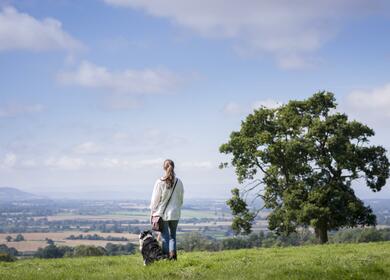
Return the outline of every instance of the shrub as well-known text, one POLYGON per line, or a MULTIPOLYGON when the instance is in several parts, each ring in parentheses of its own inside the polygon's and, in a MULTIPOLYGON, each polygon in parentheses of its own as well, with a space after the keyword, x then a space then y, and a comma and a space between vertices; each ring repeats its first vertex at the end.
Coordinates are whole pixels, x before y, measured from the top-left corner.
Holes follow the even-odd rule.
POLYGON ((14 240, 14 241, 19 242, 20 241, 24 241, 25 239, 23 235, 22 234, 18 234, 14 240))
POLYGON ((0 262, 12 262, 16 260, 16 258, 8 253, 6 253, 0 252, 0 262))
POLYGON ((35 254, 34 255, 35 257, 42 258, 61 258, 65 256, 65 253, 67 256, 72 254, 68 254, 74 250, 70 247, 68 246, 60 246, 58 247, 52 243, 44 248, 39 248, 35 254))
POLYGON ((178 249, 179 249, 186 251, 215 251, 219 250, 219 246, 218 242, 214 239, 203 235, 198 232, 194 232, 192 233, 184 234, 180 239, 178 242, 178 249))
POLYGON ((12 247, 8 247, 8 246, 4 244, 0 244, 0 253, 3 253, 11 255, 12 257, 20 255, 19 254, 19 253, 16 249, 12 247))
POLYGON ((381 232, 373 228, 369 228, 361 231, 359 237, 358 235, 357 241, 358 243, 365 242, 370 242, 381 241, 382 239, 382 237, 381 232))
POLYGON ((107 254, 108 255, 112 256, 113 255, 127 255, 134 254, 135 252, 135 245, 131 243, 123 244, 119 244, 107 243, 105 247, 107 254))
POLYGON ((333 235, 331 239, 331 243, 356 243, 367 242, 386 241, 390 241, 390 229, 386 229, 364 228, 355 228, 353 229, 346 229, 340 230, 333 235))
POLYGON ((74 248, 74 253, 73 255, 78 257, 93 256, 100 256, 107 255, 107 254, 106 250, 102 247, 101 246, 95 247, 97 246, 84 245, 80 245, 74 248))

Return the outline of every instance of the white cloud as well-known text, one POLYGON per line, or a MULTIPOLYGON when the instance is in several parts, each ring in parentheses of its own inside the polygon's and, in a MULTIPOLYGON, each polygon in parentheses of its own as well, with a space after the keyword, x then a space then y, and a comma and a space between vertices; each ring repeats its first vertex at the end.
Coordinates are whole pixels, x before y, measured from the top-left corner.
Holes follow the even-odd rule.
POLYGON ((56 157, 49 158, 44 161, 44 165, 47 167, 51 168, 69 170, 78 170, 86 166, 86 163, 84 159, 78 157, 62 156, 61 157, 55 158, 56 157))
POLYGON ((111 94, 109 98, 106 100, 105 107, 109 110, 119 111, 120 110, 128 110, 138 108, 142 105, 142 101, 137 98, 133 95, 129 96, 130 95, 120 94, 111 94))
POLYGON ((166 130, 158 129, 150 129, 145 131, 141 137, 142 141, 140 144, 143 145, 147 144, 151 146, 156 146, 162 148, 162 147, 165 149, 171 147, 176 147, 180 145, 186 144, 187 140, 183 137, 178 135, 166 130))
POLYGON ((32 114, 42 112, 44 108, 43 105, 39 104, 10 104, 4 106, 0 108, 0 117, 13 117, 21 115, 32 114))
POLYGON ((52 18, 46 18, 42 20, 39 20, 25 13, 21 13, 12 7, 4 7, 0 13, 0 51, 17 49, 37 51, 56 50, 60 49, 67 50, 80 50, 85 48, 82 43, 77 40, 63 30, 61 22, 52 18))
POLYGON ((3 160, 0 163, 1 167, 6 168, 12 168, 16 165, 17 161, 17 156, 13 153, 8 153, 4 156, 3 160))
POLYGON ((385 0, 321 0, 317 1, 303 0, 298 1, 280 0, 271 1, 261 0, 228 1, 224 0, 193 0, 189 1, 175 0, 103 0, 110 5, 144 10, 150 15, 167 18, 176 24, 187 28, 203 36, 214 38, 226 38, 239 41, 243 44, 240 50, 246 49, 250 52, 271 54, 282 68, 298 68, 307 66, 310 62, 306 58, 319 49, 339 31, 341 24, 350 18, 371 12, 383 11, 384 6, 388 7, 385 0))
POLYGON ((82 168, 95 169, 107 168, 120 169, 126 168, 129 169, 157 168, 161 168, 164 160, 163 158, 139 159, 135 159, 119 157, 108 157, 100 158, 102 157, 92 158, 85 158, 66 156, 62 156, 57 158, 50 158, 45 161, 45 165, 49 167, 60 169, 69 170, 77 170, 82 168))
POLYGON ((101 147, 97 144, 93 142, 89 141, 80 144, 75 147, 74 148, 74 152, 78 154, 95 154, 101 151, 101 147))
POLYGON ((116 141, 120 141, 127 140, 129 139, 129 135, 127 133, 123 132, 118 132, 114 133, 114 134, 112 138, 116 141))
POLYGON ((155 158, 151 159, 146 159, 137 161, 133 163, 133 167, 136 168, 154 167, 162 167, 164 160, 163 158, 155 158))
POLYGON ((308 68, 312 66, 313 66, 313 61, 309 58, 308 57, 296 54, 290 54, 286 55, 282 55, 277 58, 278 63, 281 68, 286 69, 295 69, 308 68))
POLYGON ((131 164, 130 163, 129 161, 125 159, 115 158, 105 158, 101 161, 100 161, 93 165, 94 167, 103 168, 122 168, 127 167, 131 164))
POLYGON ((179 169, 181 167, 187 169, 211 169, 216 168, 216 165, 213 165, 212 162, 208 161, 184 161, 179 165, 179 169))
POLYGON ((30 168, 37 167, 37 164, 36 160, 32 159, 25 159, 21 161, 20 164, 21 167, 30 168))
POLYGON ((9 152, 4 155, 2 159, 0 159, 0 168, 12 169, 23 168, 33 168, 37 166, 37 161, 34 159, 29 159, 21 158, 18 154, 18 157, 15 153, 11 152, 9 152))
POLYGON ((63 72, 58 75, 59 81, 67 85, 75 85, 90 88, 112 91, 119 93, 141 94, 160 93, 167 92, 175 87, 178 83, 178 77, 171 72, 163 69, 151 69, 137 70, 129 69, 117 72, 111 71, 104 67, 95 65, 87 61, 83 61, 76 70, 68 72, 63 72))
POLYGON ((366 124, 375 129, 376 133, 376 138, 383 137, 382 141, 387 141, 388 135, 388 123, 390 119, 390 84, 386 84, 375 88, 355 90, 346 95, 340 104, 338 109, 342 112, 347 112, 351 119, 355 119, 366 124))
POLYGON ((350 93, 347 97, 347 101, 349 106, 356 110, 360 111, 371 112, 369 113, 381 114, 390 117, 390 110, 389 112, 390 104, 390 84, 386 84, 386 85, 372 89, 368 90, 356 90, 350 93))

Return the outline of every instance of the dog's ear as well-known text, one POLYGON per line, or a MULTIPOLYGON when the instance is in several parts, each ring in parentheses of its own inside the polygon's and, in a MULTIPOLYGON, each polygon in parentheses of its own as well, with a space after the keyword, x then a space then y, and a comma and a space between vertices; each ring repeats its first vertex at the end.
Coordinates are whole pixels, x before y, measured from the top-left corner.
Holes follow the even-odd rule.
POLYGON ((149 231, 148 230, 144 230, 146 231, 141 232, 139 236, 140 239, 142 239, 147 235, 149 231))

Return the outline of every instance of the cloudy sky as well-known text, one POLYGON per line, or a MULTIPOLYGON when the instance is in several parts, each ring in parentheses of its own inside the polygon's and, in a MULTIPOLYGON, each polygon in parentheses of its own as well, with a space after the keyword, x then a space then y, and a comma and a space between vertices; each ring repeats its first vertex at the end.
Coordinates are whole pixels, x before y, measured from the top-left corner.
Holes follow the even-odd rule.
MULTIPOLYGON (((218 170, 218 163, 227 159, 218 153, 218 146, 227 140, 231 131, 238 129, 242 118, 260 105, 274 106, 292 99, 303 99, 320 90, 328 90, 335 93, 341 110, 374 128, 377 133, 373 141, 390 149, 390 38, 390 5, 383 0, 319 0, 315 1, 261 0, 94 0, 84 1, 60 0, 56 1, 44 0, 14 1, 0 0, 0 186, 8 186, 36 192, 84 192, 113 190, 147 197, 156 178, 160 176, 162 160, 169 157, 176 161, 178 173, 185 183, 188 197, 226 197, 236 182, 233 170, 218 170)), ((389 189, 374 195, 357 186, 360 197, 390 197, 389 189)))

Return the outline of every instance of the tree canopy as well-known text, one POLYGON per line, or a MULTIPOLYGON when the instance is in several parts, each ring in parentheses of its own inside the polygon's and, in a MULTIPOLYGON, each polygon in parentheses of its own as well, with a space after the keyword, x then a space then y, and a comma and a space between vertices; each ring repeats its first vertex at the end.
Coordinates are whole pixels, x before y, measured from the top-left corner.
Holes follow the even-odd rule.
MULTIPOLYGON (((249 182, 257 197, 264 199, 264 207, 272 209, 272 213, 268 216, 269 228, 280 234, 288 234, 295 231, 298 227, 313 227, 320 242, 324 243, 328 241, 327 231, 344 227, 375 225, 377 220, 371 208, 366 206, 354 193, 352 182, 358 180, 376 193, 384 187, 389 174, 389 161, 386 155, 386 150, 381 146, 370 145, 369 139, 374 135, 374 130, 355 120, 349 120, 347 115, 336 111, 336 101, 334 95, 328 92, 318 92, 306 100, 300 101, 294 100, 277 108, 260 108, 248 115, 241 125, 241 129, 231 133, 229 141, 220 146, 220 152, 232 155, 231 164, 235 169, 239 183, 249 182)), ((229 204, 235 217, 233 228, 238 232, 249 233, 248 226, 253 220, 254 216, 249 213, 245 202, 235 190, 229 204)), ((229 163, 222 163, 220 167, 227 167, 229 163)))

